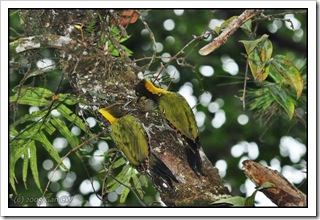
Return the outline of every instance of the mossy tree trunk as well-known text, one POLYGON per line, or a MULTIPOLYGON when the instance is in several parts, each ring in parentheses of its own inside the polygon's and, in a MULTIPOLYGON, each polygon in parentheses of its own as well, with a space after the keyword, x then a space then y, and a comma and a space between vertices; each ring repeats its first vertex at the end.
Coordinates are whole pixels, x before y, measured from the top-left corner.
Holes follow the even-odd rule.
MULTIPOLYGON (((10 44, 10 51, 13 56, 31 49, 46 48, 56 48, 60 57, 60 66, 63 70, 64 77, 69 81, 73 91, 80 99, 84 99, 98 120, 105 122, 105 127, 109 126, 97 111, 99 108, 106 107, 115 103, 122 103, 129 110, 134 110, 131 114, 140 120, 147 128, 152 150, 168 167, 181 183, 174 183, 173 189, 167 186, 155 176, 151 176, 154 186, 159 192, 163 202, 168 206, 208 206, 213 202, 222 198, 227 198, 231 196, 229 191, 225 186, 217 171, 201 149, 201 155, 203 163, 203 170, 204 176, 198 177, 189 166, 184 149, 187 145, 179 139, 176 132, 165 127, 164 122, 157 110, 148 108, 144 101, 137 103, 134 88, 139 81, 137 76, 147 70, 140 67, 132 61, 121 46, 119 40, 111 30, 111 25, 118 23, 114 21, 120 20, 119 11, 107 10, 22 10, 20 13, 25 22, 25 32, 31 34, 35 30, 43 30, 46 34, 27 36, 10 44), (105 45, 100 45, 101 35, 119 51, 118 57, 110 53, 105 45), (92 33, 88 33, 88 23, 90 26, 93 20, 92 33)), ((126 35, 124 27, 119 27, 122 35, 126 35)))

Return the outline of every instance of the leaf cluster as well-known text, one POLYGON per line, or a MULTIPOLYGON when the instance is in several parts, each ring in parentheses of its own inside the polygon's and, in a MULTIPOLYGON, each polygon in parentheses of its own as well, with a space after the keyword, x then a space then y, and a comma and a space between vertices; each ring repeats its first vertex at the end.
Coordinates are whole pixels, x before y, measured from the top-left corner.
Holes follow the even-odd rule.
POLYGON ((37 159, 37 150, 41 147, 58 163, 66 170, 68 170, 61 160, 60 156, 48 138, 54 134, 59 134, 66 138, 71 147, 73 148, 79 145, 79 139, 73 135, 66 121, 78 127, 84 132, 90 136, 91 132, 87 128, 85 122, 71 110, 69 106, 77 105, 78 101, 76 97, 69 94, 57 94, 45 88, 37 87, 23 87, 13 91, 14 95, 10 96, 10 104, 18 109, 22 106, 35 106, 39 107, 39 110, 23 116, 14 121, 10 126, 10 133, 9 168, 9 183, 16 193, 16 183, 17 181, 15 173, 16 164, 19 159, 23 159, 22 171, 23 181, 27 189, 27 179, 29 162, 33 177, 33 178, 39 190, 42 192, 42 188, 40 184, 37 159), (60 115, 57 117, 51 113, 54 108, 60 115))

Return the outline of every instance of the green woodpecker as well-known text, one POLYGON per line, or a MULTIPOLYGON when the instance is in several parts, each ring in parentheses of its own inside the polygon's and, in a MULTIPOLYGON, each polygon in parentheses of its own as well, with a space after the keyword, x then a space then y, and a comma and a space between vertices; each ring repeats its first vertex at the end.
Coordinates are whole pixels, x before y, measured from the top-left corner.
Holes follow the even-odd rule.
POLYGON ((122 112, 117 108, 114 107, 99 109, 99 112, 110 122, 111 126, 111 136, 119 148, 133 166, 137 167, 138 170, 146 171, 150 170, 150 172, 159 176, 163 179, 172 187, 172 180, 178 183, 178 181, 166 165, 154 154, 151 151, 146 132, 145 131, 142 125, 136 118, 132 116, 122 112))
POLYGON ((183 96, 178 93, 172 92, 159 88, 155 86, 148 80, 144 79, 136 86, 136 94, 138 97, 138 102, 141 97, 145 97, 153 100, 158 106, 162 115, 167 121, 170 126, 186 141, 189 146, 186 150, 187 159, 190 166, 199 177, 198 173, 202 174, 201 168, 202 164, 201 158, 199 152, 200 147, 200 143, 197 126, 193 112, 189 105, 183 96))

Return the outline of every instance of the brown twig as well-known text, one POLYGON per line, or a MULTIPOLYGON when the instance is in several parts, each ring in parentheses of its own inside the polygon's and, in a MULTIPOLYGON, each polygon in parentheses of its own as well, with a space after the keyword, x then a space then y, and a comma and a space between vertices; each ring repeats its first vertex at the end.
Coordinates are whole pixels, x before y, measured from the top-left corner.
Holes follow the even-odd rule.
POLYGON ((149 35, 151 40, 153 44, 153 53, 150 61, 145 68, 147 70, 149 70, 149 68, 153 62, 156 57, 157 50, 156 46, 156 42, 155 37, 152 31, 147 23, 141 15, 140 14, 140 19, 144 25, 147 30, 149 31, 149 35))
POLYGON ((258 14, 263 12, 265 10, 261 10, 255 9, 253 10, 246 10, 229 24, 227 28, 217 37, 213 39, 213 41, 203 47, 199 50, 199 54, 203 56, 207 55, 215 50, 225 43, 230 36, 244 23, 252 17, 258 14))
POLYGON ((292 21, 290 20, 292 19, 287 19, 283 18, 285 15, 290 14, 306 14, 306 10, 301 10, 303 11, 289 11, 282 13, 274 14, 270 14, 266 15, 263 13, 260 14, 262 15, 258 18, 257 19, 253 19, 254 21, 261 20, 276 20, 288 22, 290 23, 290 27, 294 30, 294 26, 292 21))
POLYGON ((190 41, 179 51, 173 56, 170 59, 160 70, 158 74, 155 78, 155 82, 156 81, 164 69, 175 59, 181 54, 185 52, 183 51, 188 47, 194 42, 202 38, 207 34, 203 34, 199 36, 194 36, 194 38, 190 41))
POLYGON ((279 206, 284 207, 291 207, 296 206, 302 207, 307 205, 306 200, 306 195, 304 194, 293 185, 283 176, 276 170, 272 170, 266 167, 259 163, 253 161, 247 160, 243 162, 243 164, 245 175, 258 187, 267 182, 274 184, 277 188, 267 188, 261 190, 271 201, 279 206))

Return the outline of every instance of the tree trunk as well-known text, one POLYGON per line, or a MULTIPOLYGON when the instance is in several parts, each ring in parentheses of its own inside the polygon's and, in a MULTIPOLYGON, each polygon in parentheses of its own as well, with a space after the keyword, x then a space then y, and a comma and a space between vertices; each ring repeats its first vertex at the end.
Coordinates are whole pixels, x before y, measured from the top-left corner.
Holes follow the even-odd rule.
MULTIPOLYGON (((223 198, 231 197, 229 190, 225 186, 217 171, 201 149, 204 176, 198 177, 189 166, 185 152, 186 143, 179 140, 176 132, 165 127, 163 121, 156 109, 149 109, 144 102, 137 103, 134 88, 139 81, 137 75, 144 71, 133 62, 125 53, 111 31, 111 24, 120 19, 119 12, 111 10, 23 10, 19 11, 25 22, 25 34, 32 33, 37 29, 44 29, 47 34, 21 39, 21 41, 10 44, 10 52, 14 54, 37 48, 54 48, 59 49, 59 55, 67 59, 60 59, 60 64, 74 91, 80 99, 84 99, 94 113, 96 118, 102 121, 101 115, 96 111, 100 108, 106 107, 115 103, 123 103, 130 110, 134 110, 131 114, 140 120, 148 129, 152 151, 163 161, 181 183, 173 183, 173 188, 166 186, 155 176, 151 178, 155 187, 159 191, 162 201, 168 206, 208 206, 213 202, 223 198), (89 36, 84 29, 75 28, 90 23, 93 19, 97 20, 99 30, 119 51, 119 56, 111 55, 104 46, 97 43, 101 37, 92 32, 89 36), (106 17, 112 18, 110 23, 106 21, 106 17)), ((121 34, 125 36, 125 29, 120 26, 121 34)))

